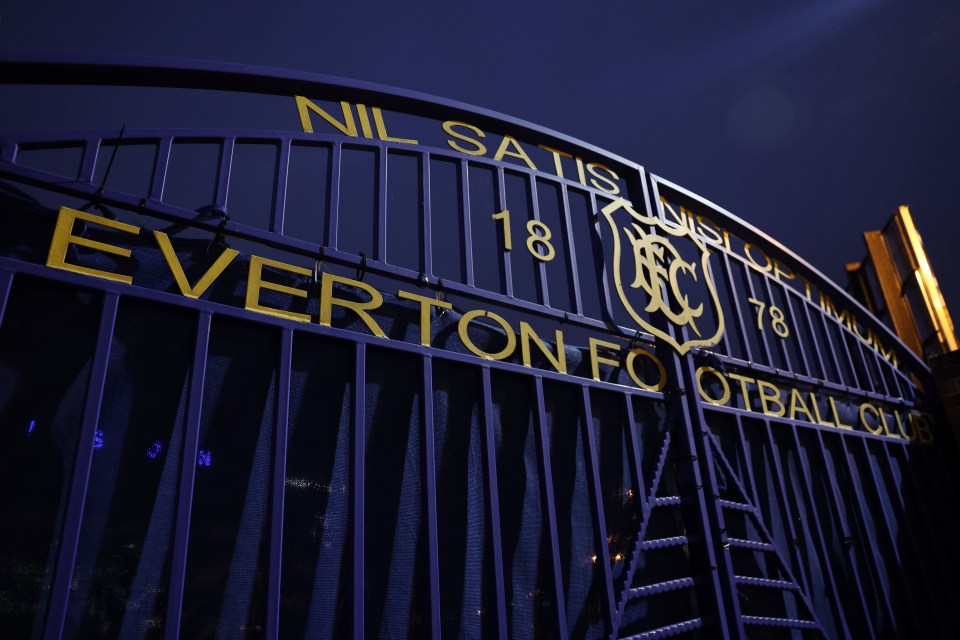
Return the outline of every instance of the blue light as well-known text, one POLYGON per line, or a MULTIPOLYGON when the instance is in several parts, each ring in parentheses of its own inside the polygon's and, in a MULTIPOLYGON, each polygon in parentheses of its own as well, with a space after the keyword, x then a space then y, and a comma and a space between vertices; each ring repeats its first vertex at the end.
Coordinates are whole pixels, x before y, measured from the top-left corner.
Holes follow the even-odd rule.
POLYGON ((211 466, 212 458, 211 452, 206 450, 200 450, 198 457, 198 465, 207 467, 211 466))
POLYGON ((148 449, 146 453, 147 456, 152 459, 156 459, 162 450, 162 443, 158 440, 153 442, 151 446, 148 449))
POLYGON ((100 430, 95 431, 94 449, 98 449, 103 448, 104 444, 104 433, 100 430))
POLYGON ((31 420, 27 429, 27 432, 28 436, 32 434, 35 428, 36 424, 36 420, 31 420))

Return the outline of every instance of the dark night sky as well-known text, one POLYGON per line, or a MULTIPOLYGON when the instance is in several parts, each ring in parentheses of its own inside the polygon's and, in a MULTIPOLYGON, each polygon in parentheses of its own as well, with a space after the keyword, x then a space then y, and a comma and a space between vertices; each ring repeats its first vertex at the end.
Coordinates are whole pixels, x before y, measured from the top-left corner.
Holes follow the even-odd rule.
POLYGON ((949 307, 960 310, 960 252, 956 248, 955 189, 960 127, 960 1, 909 2, 889 0, 719 1, 612 0, 605 3, 555 1, 270 3, 67 1, 13 1, 0 6, 0 48, 17 51, 118 53, 228 61, 317 72, 413 89, 499 111, 546 126, 626 157, 716 203, 772 235, 829 276, 842 281, 843 265, 866 255, 860 232, 880 227, 899 204, 910 204, 949 307))

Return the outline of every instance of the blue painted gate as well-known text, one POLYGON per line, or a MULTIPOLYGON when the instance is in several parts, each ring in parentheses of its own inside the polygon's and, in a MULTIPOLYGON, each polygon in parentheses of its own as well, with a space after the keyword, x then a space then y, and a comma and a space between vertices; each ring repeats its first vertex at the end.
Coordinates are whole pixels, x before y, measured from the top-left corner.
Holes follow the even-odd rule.
MULTIPOLYGON (((927 367, 846 293, 782 245, 716 205, 622 158, 528 123, 442 99, 325 77, 223 65, 109 58, 65 59, 6 56, 0 62, 5 91, 22 100, 24 127, 0 136, 0 624, 14 637, 430 637, 434 638, 951 637, 958 621, 956 448, 942 422, 927 367), (120 103, 155 106, 129 118, 177 117, 177 103, 192 100, 242 126, 189 128, 77 127, 69 120, 95 86, 120 103), (30 102, 59 105, 65 133, 31 131, 30 102)), ((100 105, 84 116, 95 124, 116 116, 100 105)))

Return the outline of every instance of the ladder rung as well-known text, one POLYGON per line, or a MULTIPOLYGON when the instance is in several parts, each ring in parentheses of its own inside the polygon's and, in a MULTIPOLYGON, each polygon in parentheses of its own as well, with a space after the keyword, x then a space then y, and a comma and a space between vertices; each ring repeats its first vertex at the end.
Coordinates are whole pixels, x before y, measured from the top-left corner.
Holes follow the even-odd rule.
POLYGON ((797 584, 787 581, 761 578, 746 576, 735 576, 735 580, 737 584, 742 584, 759 587, 789 590, 798 590, 799 588, 797 584))
POLYGON ((748 513, 753 513, 754 509, 751 505, 744 503, 720 499, 718 501, 721 507, 732 510, 740 511, 748 513))
POLYGON ((747 540, 732 538, 728 539, 729 546, 739 548, 761 551, 773 552, 775 548, 772 544, 756 541, 747 540))
POLYGON ((653 507, 657 507, 672 506, 680 505, 680 496, 669 496, 667 497, 658 497, 654 499, 653 507))
POLYGON ((641 598, 681 589, 689 588, 694 586, 694 579, 686 577, 644 586, 628 589, 628 598, 641 598))
POLYGON ((676 547, 685 545, 689 542, 686 536, 677 536, 675 537, 648 540, 641 542, 638 546, 638 550, 642 551, 665 548, 676 547))
POLYGON ((662 638, 667 638, 698 629, 702 626, 702 621, 698 618, 674 624, 643 632, 623 639, 624 640, 652 640, 662 638))
POLYGON ((742 616, 742 621, 748 625, 789 628, 806 629, 820 629, 819 625, 815 621, 809 620, 802 620, 782 618, 777 618, 754 616, 742 616))

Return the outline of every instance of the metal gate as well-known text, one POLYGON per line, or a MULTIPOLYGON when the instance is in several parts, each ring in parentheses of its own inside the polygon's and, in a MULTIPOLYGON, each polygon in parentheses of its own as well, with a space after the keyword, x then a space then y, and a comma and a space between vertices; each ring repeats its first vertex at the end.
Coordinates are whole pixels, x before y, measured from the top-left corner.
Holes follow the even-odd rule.
POLYGON ((242 123, 241 127, 85 129, 82 133, 14 132, 0 136, 0 439, 2 450, 0 624, 18 637, 498 637, 502 638, 823 637, 950 637, 958 621, 955 444, 942 423, 927 367, 851 297, 782 245, 718 206, 621 158, 522 121, 428 96, 319 76, 224 65, 109 58, 51 59, 5 55, 0 67, 8 95, 63 106, 63 119, 92 91, 173 112, 181 99, 242 123))

